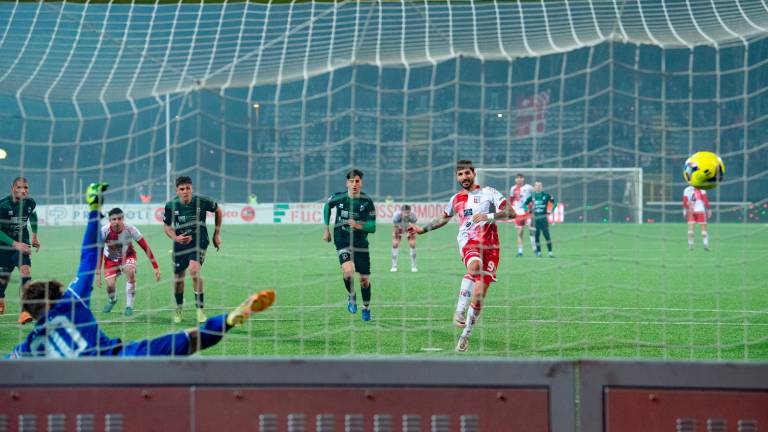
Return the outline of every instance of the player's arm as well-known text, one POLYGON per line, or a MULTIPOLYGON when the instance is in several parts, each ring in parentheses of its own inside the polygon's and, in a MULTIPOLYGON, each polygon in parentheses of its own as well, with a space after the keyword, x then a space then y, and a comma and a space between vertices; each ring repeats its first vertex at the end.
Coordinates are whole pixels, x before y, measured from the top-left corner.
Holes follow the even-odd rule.
POLYGON ((440 228, 447 224, 451 220, 452 216, 444 213, 443 214, 433 219, 425 225, 421 226, 414 224, 415 223, 410 224, 408 230, 415 233, 420 235, 440 228))
POLYGON ((690 206, 689 200, 687 195, 684 191, 683 198, 683 205, 682 203, 683 209, 683 216, 686 217, 689 210, 689 206, 690 206))
POLYGON ((332 195, 325 203, 323 209, 324 230, 323 233, 323 240, 327 242, 331 242, 331 235, 329 227, 331 207, 335 207, 336 203, 334 199, 336 195, 332 195))
POLYGON ((172 209, 170 205, 166 204, 164 212, 164 216, 163 220, 164 226, 164 232, 168 238, 177 243, 184 244, 188 244, 192 239, 190 235, 176 235, 175 231, 172 226, 173 214, 172 209))
POLYGON ((38 233, 38 217, 34 206, 32 210, 29 217, 29 221, 31 233, 31 244, 38 252, 41 245, 39 241, 37 233, 38 233))
POLYGON ((221 226, 223 219, 223 211, 221 207, 215 202, 211 201, 212 208, 214 212, 214 220, 215 224, 213 238, 213 242, 215 249, 219 250, 221 245, 220 232, 221 226))
POLYGON ((103 242, 100 242, 98 253, 97 264, 95 271, 95 277, 97 286, 100 287, 102 286, 101 274, 101 270, 103 265, 103 246, 104 248, 103 242))
POLYGON ((18 250, 25 254, 30 254, 31 250, 30 246, 22 242, 17 241, 13 239, 4 232, 0 230, 0 243, 10 246, 14 249, 18 250))
POLYGON ((149 259, 153 268, 154 273, 157 281, 161 280, 160 279, 160 272, 159 268, 158 263, 149 245, 144 238, 145 237, 141 237, 137 240, 137 244, 142 248, 149 259))
POLYGON ((706 210, 706 214, 707 218, 711 218, 711 207, 707 194, 703 190, 701 196, 706 210))
POLYGON ((88 187, 87 197, 90 208, 88 215, 88 221, 83 238, 81 249, 80 264, 78 270, 76 279, 70 284, 69 289, 82 298, 86 299, 90 296, 99 253, 99 241, 100 223, 101 215, 100 211, 103 200, 102 194, 106 190, 108 185, 105 183, 94 183, 88 187))
POLYGON ((551 208, 552 209, 551 211, 553 214, 558 204, 557 200, 553 197, 551 195, 547 195, 549 196, 549 201, 550 201, 552 205, 551 208))

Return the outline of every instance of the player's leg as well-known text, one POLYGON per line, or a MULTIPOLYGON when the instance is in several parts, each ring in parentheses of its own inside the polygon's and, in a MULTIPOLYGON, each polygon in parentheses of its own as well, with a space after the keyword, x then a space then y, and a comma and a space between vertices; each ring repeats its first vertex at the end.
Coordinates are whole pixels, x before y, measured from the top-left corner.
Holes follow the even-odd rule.
MULTIPOLYGON (((19 290, 20 296, 23 291, 23 288, 26 283, 31 280, 31 261, 30 256, 22 253, 18 251, 14 251, 14 265, 19 268, 20 282, 20 288, 19 290)), ((27 311, 21 310, 17 321, 22 324, 34 321, 34 319, 27 311)))
POLYGON ((470 273, 466 273, 462 278, 454 317, 454 324, 456 327, 463 328, 466 322, 466 312, 472 297, 472 293, 474 286, 475 278, 470 273))
POLYGON ((370 256, 368 250, 359 250, 353 250, 353 260, 355 269, 358 273, 360 278, 360 285, 361 295, 363 302, 363 308, 361 314, 362 321, 370 321, 371 319, 370 305, 372 289, 370 278, 370 256))
POLYGON ((547 243, 548 255, 550 257, 554 257, 552 249, 552 243, 547 220, 543 220, 540 224, 536 229, 541 231, 547 243))
POLYGON ((183 317, 182 313, 183 309, 186 271, 189 266, 191 256, 188 250, 181 250, 179 251, 174 248, 173 260, 174 272, 173 283, 174 291, 174 295, 176 306, 173 319, 174 323, 180 323, 183 317))
POLYGON ((482 310, 487 291, 491 283, 496 280, 496 274, 499 258, 499 248, 487 248, 482 250, 481 260, 476 260, 472 262, 468 269, 475 277, 475 283, 473 289, 471 303, 465 325, 456 347, 456 351, 463 352, 467 352, 470 337, 474 326, 476 324, 482 310))
POLYGON ((116 303, 117 303, 116 288, 117 279, 120 273, 120 270, 114 271, 110 271, 105 269, 105 274, 104 279, 106 288, 107 296, 107 301, 102 310, 103 313, 110 313, 116 303))
POLYGON ((126 277, 125 292, 126 300, 125 315, 130 317, 133 313, 133 309, 136 291, 136 273, 135 258, 127 258, 123 267, 126 277))
POLYGON ((416 236, 408 234, 408 242, 410 249, 411 268, 411 272, 417 272, 418 270, 416 262, 416 236))
POLYGON ((526 227, 528 228, 529 238, 531 246, 533 252, 537 251, 536 250, 535 232, 537 231, 532 217, 529 212, 526 215, 526 227))
POLYGON ((206 320, 201 326, 183 331, 171 333, 156 338, 142 340, 126 344, 116 355, 126 357, 157 356, 185 356, 190 355, 200 350, 216 345, 223 337, 225 333, 234 327, 242 324, 252 313, 264 311, 274 303, 276 293, 272 290, 265 290, 251 296, 236 308, 227 314, 217 315, 206 320))
POLYGON ((4 269, 0 268, 0 315, 4 314, 6 306, 5 299, 5 295, 8 283, 10 278, 10 274, 4 269))
POLYGON ((704 222, 699 223, 700 227, 701 235, 704 248, 705 251, 709 251, 709 242, 707 224, 706 219, 704 219, 704 222))
POLYGON ((523 257, 523 231, 524 225, 519 222, 519 218, 517 216, 514 221, 515 225, 516 231, 517 257, 523 257))
POLYGON ((688 237, 688 246, 689 250, 693 250, 694 243, 695 225, 695 221, 693 221, 689 219, 688 224, 687 239, 688 237))
POLYGON ((190 275, 193 282, 193 286, 195 298, 196 314, 197 319, 200 323, 204 322, 207 318, 204 311, 204 296, 203 279, 201 273, 201 269, 204 259, 204 251, 201 251, 198 255, 196 260, 194 259, 190 260, 189 267, 190 275))
POLYGON ((357 308, 355 291, 353 285, 353 279, 355 272, 354 262, 352 260, 352 253, 350 249, 346 247, 337 250, 337 252, 341 268, 344 285, 348 295, 348 299, 347 310, 353 314, 357 312, 357 308))
POLYGON ((401 237, 401 234, 399 228, 394 228, 393 233, 392 239, 392 243, 391 258, 392 262, 390 272, 397 272, 397 266, 399 250, 399 246, 401 237))
POLYGON ((540 240, 541 230, 537 228, 539 227, 539 223, 537 221, 534 226, 537 227, 534 229, 535 233, 535 252, 536 256, 540 257, 541 255, 541 249, 540 240))

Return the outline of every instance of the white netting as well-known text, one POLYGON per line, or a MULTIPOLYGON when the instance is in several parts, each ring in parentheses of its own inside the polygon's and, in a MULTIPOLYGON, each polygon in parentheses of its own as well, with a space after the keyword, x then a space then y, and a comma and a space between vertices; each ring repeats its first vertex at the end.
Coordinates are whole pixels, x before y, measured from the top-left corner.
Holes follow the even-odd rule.
MULTIPOLYGON (((237 285, 279 285, 288 294, 280 316, 298 324, 284 335, 276 323, 271 334, 272 354, 412 353, 414 333, 441 340, 448 303, 460 276, 449 226, 434 240, 420 240, 421 273, 412 280, 399 273, 377 281, 381 345, 337 337, 354 327, 346 321, 336 328, 341 288, 332 251, 305 246, 319 239, 318 202, 343 188, 343 173, 355 166, 365 171, 365 189, 381 206, 384 220, 399 202, 420 203, 424 220, 456 191, 454 163, 464 157, 487 169, 522 167, 529 180, 546 171, 642 169, 642 180, 588 175, 542 177, 566 205, 564 226, 555 231, 555 245, 565 256, 550 268, 554 278, 543 281, 525 267, 505 260, 486 328, 500 332, 477 349, 495 355, 588 355, 767 358, 768 354, 753 347, 766 341, 765 298, 753 294, 768 275, 752 262, 765 258, 763 225, 766 219, 768 186, 768 8, 763 1, 633 1, 447 2, 346 2, 125 4, 0 2, 0 146, 9 154, 0 167, 5 183, 20 173, 28 178, 39 205, 79 204, 84 185, 96 179, 110 182, 110 203, 137 204, 140 195, 152 197, 147 222, 173 189, 168 182, 181 173, 192 176, 196 191, 235 206, 254 198, 269 208, 231 217, 277 224, 292 219, 315 224, 303 227, 258 226, 229 231, 237 247, 222 250, 226 265, 209 258, 209 286, 230 284, 229 275, 241 273, 237 285), (725 182, 711 194, 715 222, 729 222, 712 238, 718 252, 705 262, 685 254, 685 233, 680 214, 681 167, 688 154, 704 149, 719 152, 726 165, 725 182), (398 316, 414 301, 409 288, 414 281, 425 294, 424 310, 398 316), (711 296, 700 299, 696 265, 708 268, 703 289, 711 296), (275 270, 287 263, 305 263, 286 280, 275 270), (296 351, 281 351, 283 338, 297 345, 296 351), (269 253, 249 250, 252 245, 270 245, 269 253), (614 272, 611 262, 630 264, 614 272), (734 286, 735 296, 719 291, 734 286), (660 276, 648 280, 649 267, 660 276)), ((170 311, 165 276, 160 290, 144 292, 150 313, 138 317, 150 334, 155 312, 167 323, 170 311)), ((373 242, 380 265, 388 265, 389 226, 373 242)), ((212 287, 208 299, 216 307, 230 307, 234 300, 212 287)), ((44 272, 44 259, 34 271, 68 280, 71 265, 44 272)), ((261 353, 260 345, 250 340, 234 353, 261 353)), ((508 192, 510 179, 505 173, 491 185, 508 192)), ((501 241, 511 245, 511 227, 504 226, 501 241)), ((166 249, 166 238, 156 235, 156 251, 166 249)), ((69 208, 56 206, 49 223, 69 208)), ((128 322, 121 330, 129 337, 135 329, 128 322)), ((147 226, 148 236, 160 228, 147 226)))

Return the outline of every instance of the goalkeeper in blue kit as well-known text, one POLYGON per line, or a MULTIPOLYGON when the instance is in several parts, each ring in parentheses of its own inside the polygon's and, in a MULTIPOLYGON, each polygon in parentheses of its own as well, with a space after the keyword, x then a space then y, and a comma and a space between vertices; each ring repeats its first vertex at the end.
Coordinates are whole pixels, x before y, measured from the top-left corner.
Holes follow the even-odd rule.
POLYGON ((89 186, 86 197, 90 208, 87 225, 82 244, 79 267, 75 279, 66 288, 58 281, 52 280, 27 282, 22 289, 22 309, 30 314, 36 322, 35 327, 23 343, 18 344, 6 358, 44 357, 61 358, 92 356, 118 356, 127 357, 150 356, 185 356, 218 343, 228 330, 243 323, 252 313, 266 310, 275 300, 275 291, 265 290, 251 296, 239 306, 227 314, 212 317, 199 327, 171 333, 156 338, 125 342, 118 338, 110 338, 100 328, 90 308, 91 293, 99 253, 100 211, 107 184, 95 183, 89 186))
POLYGON ((549 194, 543 191, 543 183, 538 181, 534 183, 534 192, 522 203, 522 207, 527 208, 529 204, 532 204, 535 233, 536 256, 541 257, 540 235, 543 234, 547 242, 548 254, 549 258, 554 258, 552 250, 552 243, 549 229, 549 225, 547 217, 550 211, 554 211, 557 205, 557 201, 549 194))

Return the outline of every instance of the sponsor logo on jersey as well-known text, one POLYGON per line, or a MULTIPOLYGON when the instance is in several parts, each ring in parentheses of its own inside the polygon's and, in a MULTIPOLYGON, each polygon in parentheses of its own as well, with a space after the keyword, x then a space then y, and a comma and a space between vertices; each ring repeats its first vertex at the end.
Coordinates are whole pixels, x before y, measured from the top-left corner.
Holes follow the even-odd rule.
POLYGON ((463 212, 464 217, 467 217, 472 215, 473 213, 473 209, 469 208, 470 209, 464 209, 463 212))

